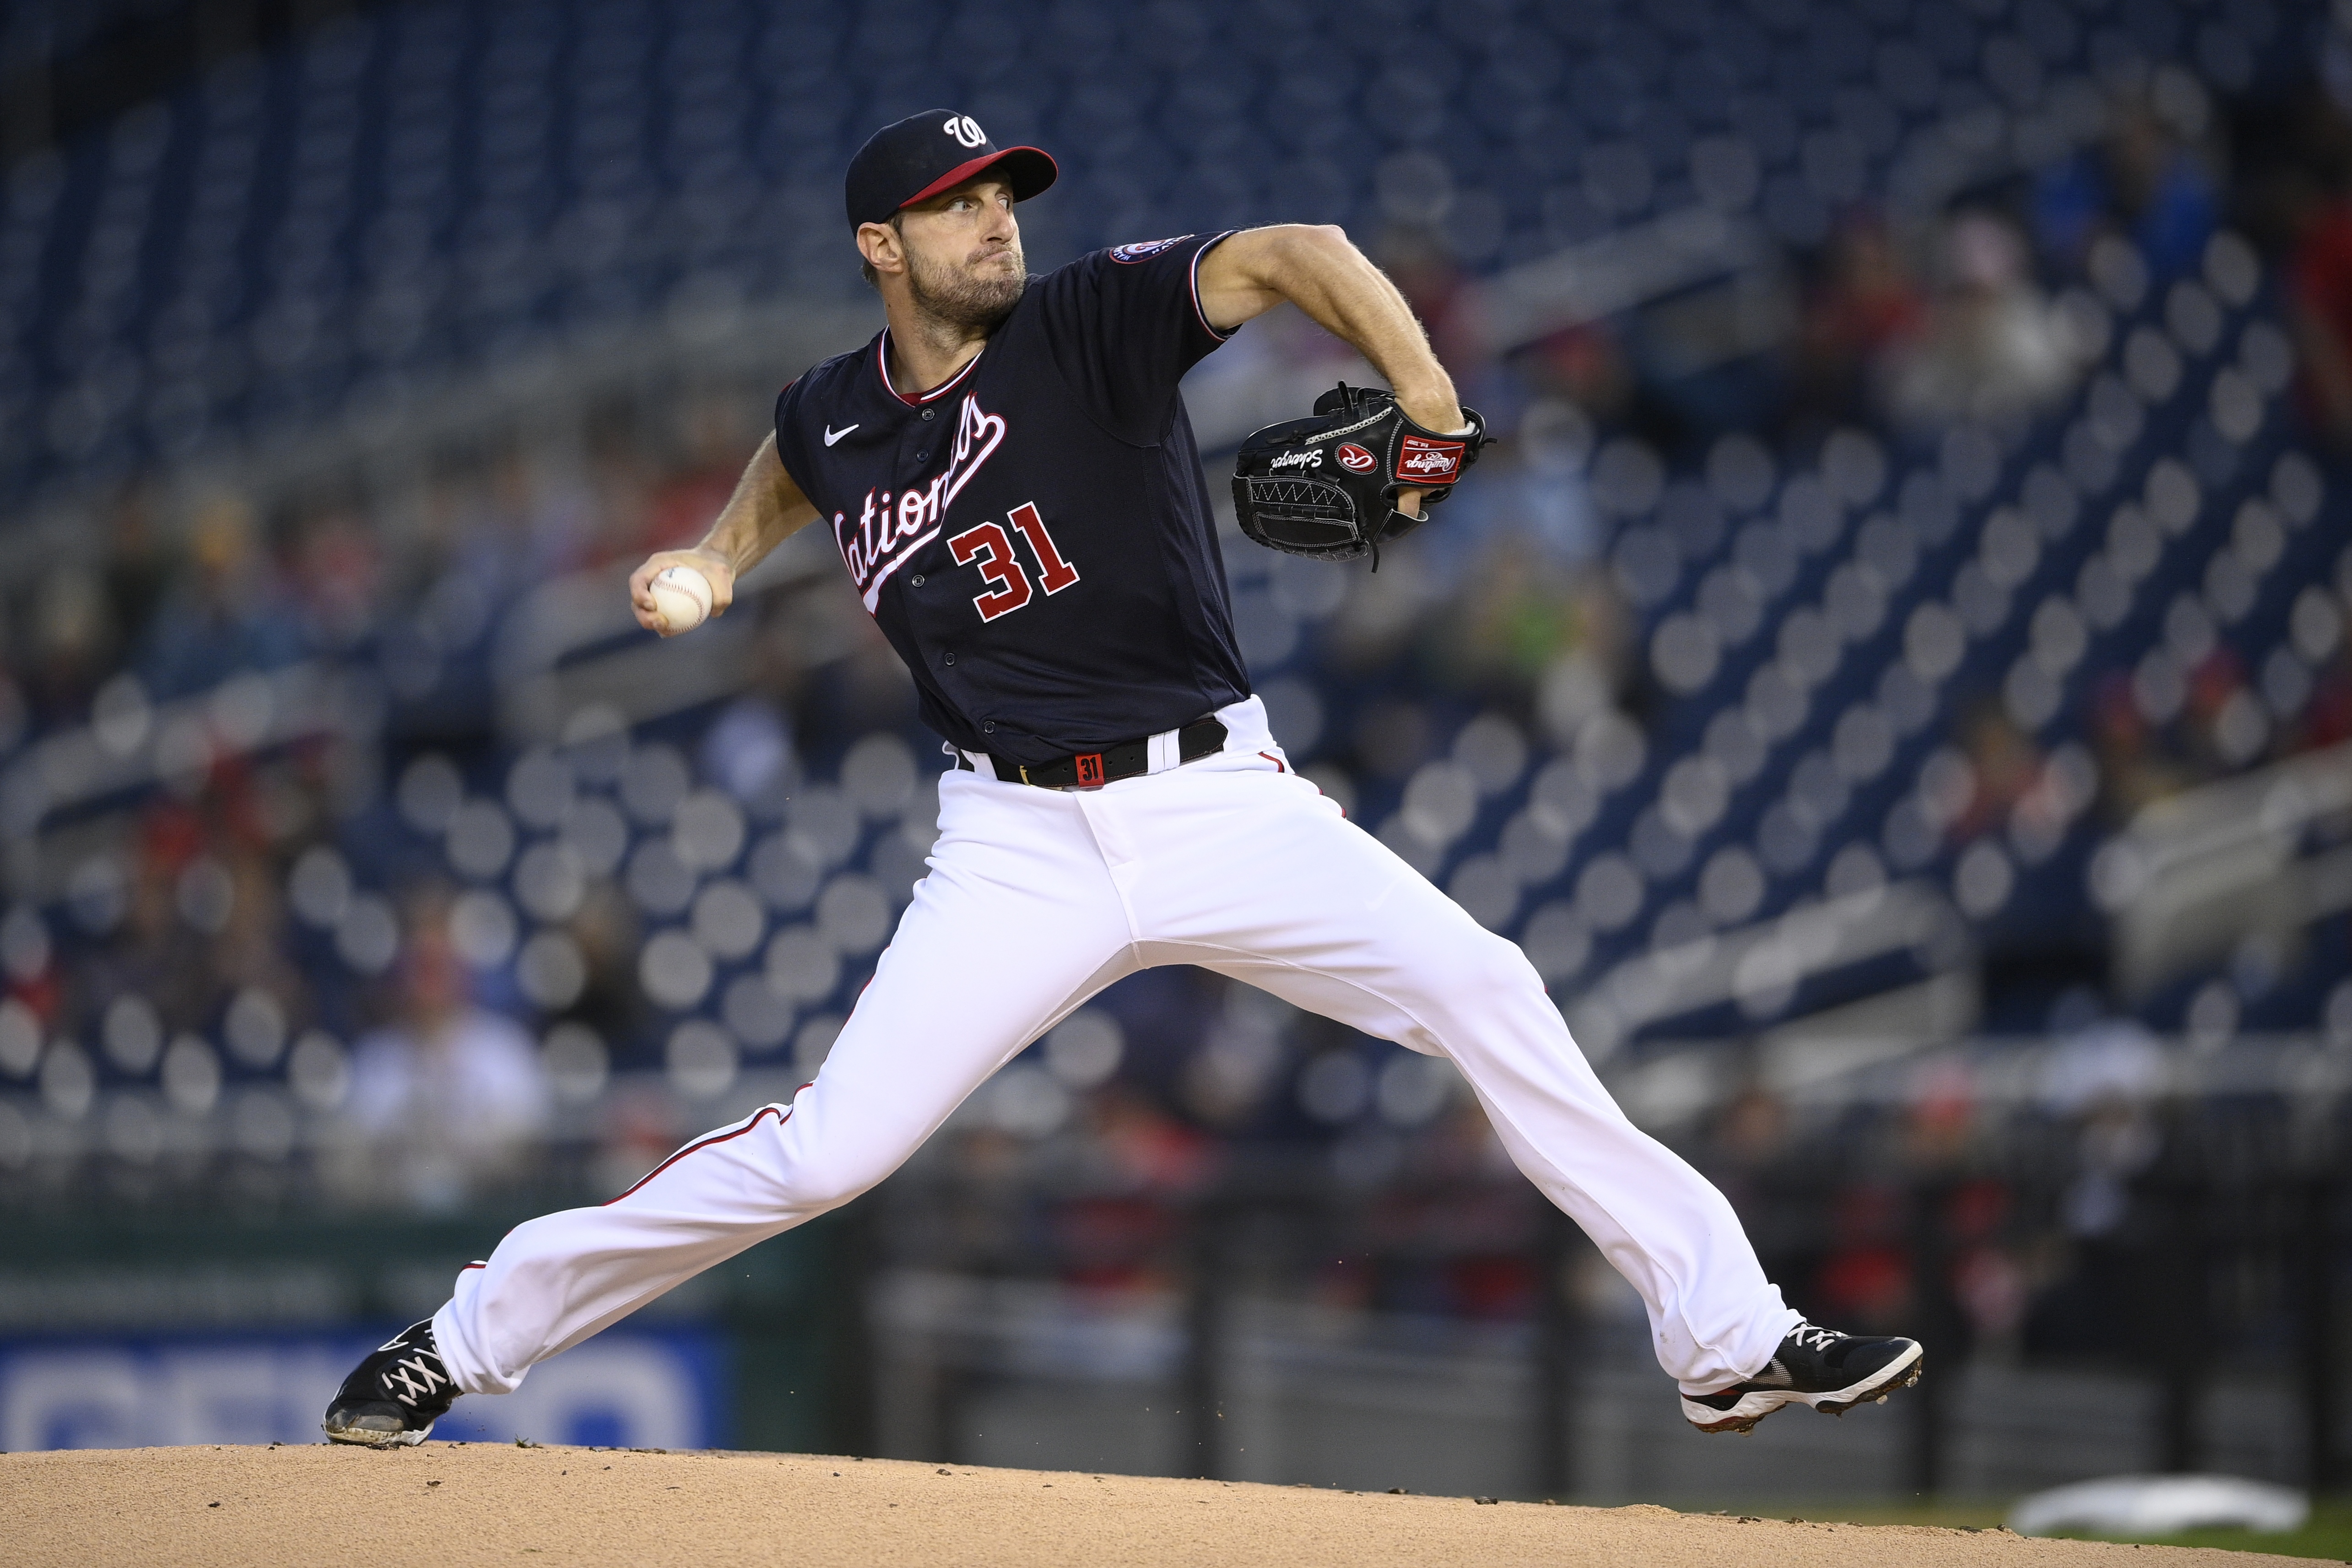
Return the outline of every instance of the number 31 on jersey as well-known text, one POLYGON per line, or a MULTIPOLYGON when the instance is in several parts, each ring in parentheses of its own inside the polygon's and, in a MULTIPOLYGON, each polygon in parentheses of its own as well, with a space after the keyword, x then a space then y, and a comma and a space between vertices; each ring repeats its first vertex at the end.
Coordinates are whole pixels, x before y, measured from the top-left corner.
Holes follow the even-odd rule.
MULTIPOLYGON (((1030 574, 1017 557, 1004 526, 990 521, 962 531, 945 542, 951 557, 959 566, 978 563, 982 577, 992 590, 975 596, 972 602, 985 623, 1027 605, 1034 594, 1030 574)), ((1029 545, 1038 565, 1036 583, 1049 596, 1081 580, 1079 572, 1061 554, 1034 503, 1024 503, 1010 511, 1009 521, 1029 545)))

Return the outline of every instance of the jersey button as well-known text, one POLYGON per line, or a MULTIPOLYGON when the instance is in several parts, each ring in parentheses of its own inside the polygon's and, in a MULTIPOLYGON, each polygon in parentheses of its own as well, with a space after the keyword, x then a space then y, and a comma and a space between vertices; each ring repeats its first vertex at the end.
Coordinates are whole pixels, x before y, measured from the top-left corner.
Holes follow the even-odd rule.
POLYGON ((933 419, 937 411, 931 407, 926 407, 920 411, 920 418, 925 421, 929 421, 933 419))
POLYGON ((944 655, 943 663, 948 666, 953 666, 956 662, 956 656, 950 652, 944 655))
POLYGON ((996 727, 992 721, 984 721, 982 727, 984 733, 993 733, 996 727))
POLYGON ((911 585, 915 587, 921 587, 925 581, 924 575, 920 574, 912 574, 910 581, 911 585))
POLYGON ((916 454, 916 461, 919 463, 928 461, 929 456, 928 451, 923 451, 916 454))

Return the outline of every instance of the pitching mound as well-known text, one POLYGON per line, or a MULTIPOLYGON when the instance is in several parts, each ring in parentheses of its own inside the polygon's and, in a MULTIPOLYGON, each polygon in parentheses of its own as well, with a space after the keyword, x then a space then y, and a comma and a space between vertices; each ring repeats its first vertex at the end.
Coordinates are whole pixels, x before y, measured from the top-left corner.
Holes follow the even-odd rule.
POLYGON ((435 1444, 386 1453, 344 1447, 191 1447, 0 1455, 0 1534, 7 1559, 26 1567, 132 1563, 202 1568, 372 1561, 418 1564, 618 1563, 924 1565, 1284 1564, 1286 1568, 1361 1568, 1365 1565, 1690 1564, 1704 1568, 1904 1563, 1906 1568, 2113 1563, 2245 1568, 2295 1560, 2235 1552, 2030 1540, 1996 1532, 1736 1520, 1643 1506, 1608 1510, 1179 1480, 741 1453, 664 1453, 435 1444))

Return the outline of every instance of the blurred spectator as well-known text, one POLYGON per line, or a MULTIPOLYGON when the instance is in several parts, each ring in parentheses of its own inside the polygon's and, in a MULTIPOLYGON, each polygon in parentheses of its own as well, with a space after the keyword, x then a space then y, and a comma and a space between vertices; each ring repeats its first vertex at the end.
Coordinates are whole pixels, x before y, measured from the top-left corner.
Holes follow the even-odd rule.
POLYGON ((488 500, 495 529, 504 536, 514 554, 505 568, 525 584, 533 584, 582 565, 591 549, 596 499, 575 484, 563 483, 546 462, 547 455, 518 441, 506 446, 492 463, 488 500))
POLYGON ((150 805, 138 831, 120 903, 105 917, 85 910, 82 923, 107 941, 77 967, 75 991, 84 1026, 95 1029, 108 1004, 123 995, 138 995, 152 1005, 167 1030, 204 1032, 214 1027, 230 994, 245 987, 268 995, 280 1016, 298 1010, 306 988, 285 953, 285 910, 269 849, 271 816, 260 807, 253 776, 233 762, 217 768, 212 785, 194 803, 168 797, 150 805))
POLYGON ((2118 233, 2132 241, 2158 284, 2196 272, 2219 220, 2220 199, 2207 160, 2145 100, 2133 99, 2111 108, 2109 132, 2103 141, 2044 174, 2036 189, 2036 222, 2043 248, 2073 268, 2079 268, 2094 242, 2104 233, 2118 233))
POLYGON ((113 502, 107 523, 107 557, 104 575, 112 624, 123 646, 136 647, 146 635, 149 623, 170 586, 174 563, 157 533, 152 487, 142 482, 126 486, 113 502))
POLYGON ((1954 1255, 1948 1284, 1964 1314, 1970 1347, 1990 1343, 2004 1349, 2012 1347, 2027 1308, 2028 1284, 2024 1271, 2002 1241, 2001 1233, 2013 1207, 2011 1189, 2000 1180, 1979 1178, 1963 1182, 1949 1194, 1941 1219, 1954 1255))
POLYGON ((1832 1249, 1813 1282, 1811 1303, 1803 1309, 1818 1319, 1840 1322, 1859 1332, 1889 1332, 1910 1317, 1914 1295, 1906 1189, 1890 1182, 1864 1180, 1838 1194, 1832 1207, 1832 1249))
POLYGON ((1961 1166, 1969 1152, 1977 1124, 1978 1099, 1975 1082, 1968 1068, 1954 1059, 1931 1059, 1917 1069, 1913 1080, 1904 1131, 1906 1163, 1915 1172, 1931 1175, 1948 1173, 1961 1166))
POLYGON ((2066 1037, 2053 1052, 2043 1071, 2042 1096, 2049 1108, 2076 1126, 2076 1173, 2063 1197, 2061 1215, 2070 1234, 2079 1237, 2098 1237, 2119 1226, 2129 1204, 2126 1183, 2154 1159, 2161 1141, 2152 1115, 2153 1103, 2163 1091, 2168 1074, 2160 1045, 2144 1026, 2127 1018, 2107 1017, 2066 1037))
POLYGON ((1112 1084, 1097 1092, 1088 1104, 1085 1125, 1105 1181, 1118 1190, 1181 1194, 1197 1189, 1212 1173, 1213 1151, 1208 1139, 1196 1129, 1171 1116, 1126 1085, 1112 1084))
POLYGON ((1579 579, 1527 532, 1514 528, 1489 536, 1457 591, 1432 614, 1427 628, 1430 666, 1451 689, 1479 697, 1523 716, 1534 710, 1535 694, 1548 668, 1586 640, 1579 579))
POLYGON ((787 789, 797 771, 790 709, 755 689, 730 702, 705 734, 698 755, 701 773, 746 803, 763 799, 772 791, 787 789))
POLYGON ((1751 1081, 1713 1114, 1706 1139, 1693 1154, 1693 1162, 1730 1200, 1769 1275, 1780 1280, 1811 1279, 1821 1264, 1822 1248, 1821 1188, 1826 1173, 1818 1168, 1818 1145, 1810 1149, 1793 1124, 1788 1103, 1770 1089, 1751 1081))
POLYGON ((1986 703, 1977 708, 1966 728, 1962 741, 1969 769, 1969 791, 1965 804, 1951 820, 1954 842, 1965 843, 2004 825, 2038 782, 2043 761, 2038 749, 1997 704, 1986 703))
POLYGON ((1790 1135, 1788 1108, 1780 1097, 1759 1084, 1752 1084, 1728 1100, 1716 1115, 1709 1146, 1717 1158, 1710 1164, 1725 1173, 1717 1182, 1730 1196, 1739 1178, 1735 1173, 1745 1174, 1768 1169, 1787 1149, 1790 1135))
POLYGON ((283 999, 294 996, 300 989, 299 980, 286 960, 283 944, 285 920, 278 883, 270 858, 256 845, 237 844, 224 860, 230 891, 227 911, 214 939, 211 968, 216 982, 225 986, 249 985, 266 987, 283 999))
POLYGON ((594 1187, 606 1194, 617 1194, 629 1188, 679 1147, 682 1139, 698 1130, 684 1124, 677 1101, 648 1082, 616 1082, 604 1102, 599 1143, 593 1165, 594 1187))
POLYGON ((2157 1159, 2163 1142, 2154 1110, 2169 1076, 2161 1047, 2144 1027, 2128 1018, 2100 1018, 2071 1034, 2052 1052, 2043 1068, 2040 1095, 2046 1109, 2072 1124, 2074 1166, 2059 1203, 2059 1226, 2039 1268, 2039 1288, 2024 1329, 2029 1351, 2108 1353, 2116 1347, 2121 1331, 2137 1320, 2141 1304, 2130 1300, 2135 1274, 2126 1222, 2133 1209, 2131 1183, 2157 1159))
POLYGON ((637 554, 647 526, 649 496, 658 479, 642 447, 637 421, 632 409, 609 404, 593 412, 587 420, 588 470, 595 508, 586 558, 595 562, 623 561, 637 554))
POLYGON ((1893 405, 1901 417, 1936 426, 1962 421, 1998 422, 2043 405, 2072 384, 2077 372, 2065 333, 2054 310, 2030 280, 2026 241, 2006 216, 1973 206, 1954 214, 1945 225, 1939 291, 1929 311, 1927 333, 1902 360, 1892 383, 1893 405))
POLYGON ((2091 704, 2091 737, 2100 775, 2103 815, 2109 826, 2121 826, 2144 807, 2182 788, 2183 775, 2160 746, 2159 739, 2139 706, 2129 673, 2117 670, 2102 679, 2095 688, 2091 704))
POLYGON ((1094 1291, 1152 1289, 1165 1286, 1181 1269, 1181 1200, 1198 1189, 1212 1171, 1212 1149, 1207 1136, 1171 1116, 1130 1086, 1112 1082, 1087 1097, 1076 1125, 1055 1152, 1047 1180, 1070 1194, 1053 1207, 1051 1223, 1064 1281, 1094 1291))
POLYGON ((747 438, 734 416, 736 401, 708 395, 694 401, 688 409, 684 461, 655 489, 647 500, 644 531, 638 548, 646 552, 687 547, 702 537, 731 495, 757 437, 747 438))
POLYGON ((2352 450, 2352 199, 2340 185, 2327 189, 2311 188, 2294 214, 2294 236, 2286 277, 2290 319, 2300 354, 2300 395, 2307 417, 2324 438, 2340 450, 2352 450))
POLYGON ((1537 394, 1558 395, 1583 411, 1594 421, 1622 425, 1640 432, 1662 423, 1649 405, 1619 340, 1606 323, 1593 322, 1563 329, 1530 346, 1515 359, 1514 363, 1537 394))
POLYGON ((106 944, 84 961, 80 976, 85 1017, 94 1024, 109 1002, 126 994, 142 996, 157 1009, 165 1029, 198 1030, 209 1024, 215 994, 204 939, 180 913, 180 890, 202 847, 202 829, 194 813, 176 800, 158 803, 148 811, 136 837, 122 919, 106 944))
POLYGON ((1380 263, 1423 324, 1441 359, 1451 364, 1466 363, 1476 355, 1470 335, 1473 326, 1457 308, 1465 300, 1463 271, 1446 246, 1427 228, 1401 225, 1385 232, 1374 248, 1380 263))
POLYGON ((439 640, 451 652, 472 642, 471 634, 491 618, 495 605, 472 603, 518 595, 570 564, 561 545, 542 536, 542 530, 560 538, 561 530, 542 518, 532 454, 519 443, 500 447, 488 464, 484 486, 466 499, 471 503, 461 520, 448 569, 427 605, 430 611, 437 602, 439 640))
POLYGON ((255 545, 250 510, 241 499, 223 496, 201 510, 190 532, 189 572, 180 578, 159 609, 140 666, 150 692, 161 699, 213 687, 241 671, 271 668, 295 660, 301 654, 297 618, 291 615, 267 561, 255 545))
POLYGON ((2263 751, 2269 731, 2267 714, 2248 687, 2244 661, 2228 644, 2217 641, 2189 674, 2183 726, 2189 753, 2202 777, 2219 777, 2250 764, 2263 751))
POLYGON ((413 605, 459 554, 481 509, 479 479, 470 457, 451 455, 436 466, 421 489, 417 525, 394 563, 390 595, 404 607, 413 605))
POLYGON ((1852 422, 1863 415, 1865 403, 1880 401, 1894 361, 1920 337, 1928 321, 1926 304, 1884 220, 1874 214, 1853 217, 1834 230, 1823 255, 1821 280, 1805 308, 1799 343, 1796 397, 1810 414, 1826 423, 1852 422))
POLYGON ((120 642, 102 583, 86 566, 70 560, 59 560, 41 575, 30 606, 31 647, 24 694, 36 726, 43 728, 76 721, 84 716, 90 696, 113 670, 120 642))
POLYGON ((1513 518, 1553 559, 1569 563, 1583 563, 1600 552, 1604 540, 1583 473, 1596 440, 1593 426, 1585 410, 1565 397, 1544 397, 1530 403, 1521 416, 1515 442, 1517 463, 1501 465, 1496 481, 1496 489, 1515 492, 1497 500, 1497 510, 1513 518))
POLYGON ((467 975, 446 934, 445 906, 430 899, 412 925, 398 972, 398 1008, 394 1021, 360 1039, 354 1049, 349 1114, 370 1142, 364 1167, 378 1193, 426 1209, 447 1210, 513 1176, 548 1121, 550 1097, 530 1037, 515 1023, 473 1004, 467 975))
POLYGON ((380 542, 367 518, 354 507, 331 504, 297 520, 289 552, 290 574, 310 642, 320 650, 341 650, 356 647, 373 628, 382 570, 380 542))
POLYGON ((2352 740, 2352 641, 2340 639, 2333 655, 2316 676, 2313 694, 2304 709, 2299 733, 2302 745, 2315 750, 2352 740))
POLYGON ((581 986, 571 1003, 549 1009, 551 1016, 582 1024, 607 1042, 630 1042, 638 1038, 645 1023, 645 1002, 638 984, 636 957, 642 940, 635 908, 612 881, 600 879, 590 887, 565 929, 576 947, 582 964, 581 986))

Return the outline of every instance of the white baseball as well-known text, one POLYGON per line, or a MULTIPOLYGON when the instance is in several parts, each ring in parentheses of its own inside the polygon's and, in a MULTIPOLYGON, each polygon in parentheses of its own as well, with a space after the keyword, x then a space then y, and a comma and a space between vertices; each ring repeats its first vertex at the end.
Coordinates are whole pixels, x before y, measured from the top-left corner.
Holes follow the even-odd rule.
POLYGON ((715 599, 709 581, 700 572, 689 566, 673 565, 659 572, 648 586, 666 635, 674 636, 697 627, 709 616, 715 599))

